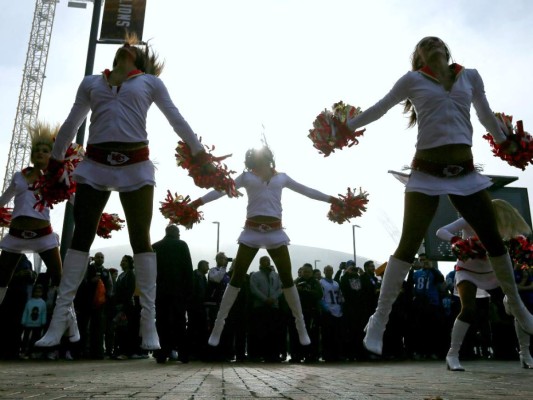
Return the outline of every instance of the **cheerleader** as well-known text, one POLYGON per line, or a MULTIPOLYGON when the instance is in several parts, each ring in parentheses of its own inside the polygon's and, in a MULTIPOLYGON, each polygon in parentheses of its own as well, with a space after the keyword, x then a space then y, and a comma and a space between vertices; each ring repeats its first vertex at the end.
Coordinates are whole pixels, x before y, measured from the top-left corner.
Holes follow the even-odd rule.
POLYGON ((151 104, 155 103, 165 116, 176 133, 186 142, 194 157, 205 150, 197 137, 173 103, 165 85, 158 77, 163 67, 149 45, 138 45, 136 36, 128 36, 124 45, 116 52, 112 70, 106 70, 100 75, 86 76, 80 84, 73 107, 58 133, 52 152, 52 161, 62 160, 68 147, 85 117, 91 111, 91 121, 85 159, 76 167, 73 177, 76 182, 76 200, 73 211, 75 226, 71 246, 67 251, 64 262, 64 270, 50 327, 45 335, 36 345, 46 347, 58 344, 63 333, 69 323, 68 306, 72 301, 85 274, 89 257, 89 251, 94 240, 101 215, 112 191, 118 191, 125 215, 136 268, 136 285, 140 292, 141 315, 140 332, 142 339, 142 349, 153 350, 160 348, 155 322, 156 266, 156 256, 151 246, 150 231, 155 180, 154 165, 149 159, 148 136, 146 129, 146 117, 151 104))
MULTIPOLYGON (((248 196, 247 217, 243 230, 238 239, 239 248, 233 263, 233 273, 230 281, 224 293, 213 329, 208 341, 209 345, 218 346, 226 318, 245 280, 247 270, 260 248, 265 248, 276 266, 283 286, 283 293, 294 317, 300 343, 305 346, 311 343, 307 333, 297 290, 294 285, 291 270, 291 262, 288 250, 289 238, 283 229, 281 195, 285 187, 312 199, 332 203, 341 201, 336 198, 305 186, 291 179, 287 174, 276 171, 274 157, 268 145, 258 149, 251 149, 246 152, 245 161, 246 170, 240 176, 235 179, 236 189, 244 187, 248 196)), ((199 206, 220 198, 224 196, 225 192, 211 191, 191 204, 199 206)))
POLYGON ((473 105, 481 123, 493 137, 496 143, 505 144, 509 153, 515 153, 518 145, 509 141, 489 106, 481 77, 476 69, 468 69, 456 63, 450 63, 450 51, 442 40, 436 37, 425 37, 417 44, 412 55, 412 70, 403 75, 384 98, 364 112, 348 120, 348 128, 353 131, 380 118, 391 108, 401 102, 405 102, 404 110, 411 115, 409 127, 418 124, 418 133, 415 155, 411 165, 411 174, 406 186, 403 227, 399 245, 389 260, 383 279, 377 308, 369 320, 363 342, 368 351, 378 354, 382 353, 383 336, 392 306, 400 292, 403 283, 438 206, 440 195, 447 194, 455 207, 476 232, 489 254, 489 260, 502 289, 507 296, 513 314, 527 332, 533 333, 533 317, 524 306, 518 293, 513 274, 512 262, 498 231, 490 196, 486 190, 492 183, 489 178, 478 173, 475 167, 471 148, 473 131, 470 119, 470 110, 473 105))
MULTIPOLYGON (((32 186, 39 178, 47 167, 50 159, 55 135, 58 129, 43 123, 38 123, 28 127, 31 140, 31 151, 30 160, 33 165, 15 173, 9 186, 0 198, 0 207, 4 207, 14 197, 14 204, 8 234, 1 240, 0 245, 1 252, 0 257, 0 305, 3 300, 15 269, 24 253, 38 253, 46 266, 50 281, 50 286, 48 290, 48 298, 52 300, 61 279, 61 260, 58 248, 59 244, 57 235, 53 232, 50 221, 50 209, 46 207, 34 207, 36 201, 32 186)), ((73 314, 72 304, 68 304, 66 313, 73 314)), ((77 328, 71 325, 72 331, 77 334, 77 328)), ((75 340, 80 338, 70 337, 75 340)))
MULTIPOLYGON (((490 263, 487 258, 482 258, 470 258, 465 261, 457 260, 455 278, 455 285, 461 301, 461 310, 454 323, 451 334, 451 345, 446 357, 447 369, 451 371, 465 371, 459 360, 459 351, 465 336, 475 316, 477 288, 491 292, 500 286, 490 263)), ((531 229, 514 207, 504 200, 494 199, 492 202, 499 232, 504 240, 508 240, 519 235, 527 235, 531 234, 531 229)), ((464 218, 459 219, 437 230, 436 234, 438 238, 453 243, 460 239, 455 233, 462 230, 462 239, 467 239, 478 236, 464 218)), ((529 349, 530 339, 529 334, 525 332, 515 319, 515 329, 519 344, 520 361, 522 366, 529 369, 533 368, 533 361, 529 349)))

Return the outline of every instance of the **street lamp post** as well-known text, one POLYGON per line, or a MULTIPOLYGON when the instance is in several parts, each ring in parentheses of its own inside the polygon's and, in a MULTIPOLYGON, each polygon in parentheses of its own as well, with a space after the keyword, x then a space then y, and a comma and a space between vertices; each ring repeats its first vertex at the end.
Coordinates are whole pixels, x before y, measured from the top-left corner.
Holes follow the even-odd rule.
POLYGON ((317 267, 317 262, 319 262, 322 260, 315 259, 314 262, 314 268, 316 271, 317 267))
POLYGON ((358 225, 354 224, 352 225, 353 243, 353 253, 355 265, 357 266, 356 255, 356 243, 355 228, 362 228, 358 225))
MULTIPOLYGON (((96 48, 98 40, 97 40, 101 11, 103 0, 93 0, 93 10, 90 31, 88 48, 85 71, 85 76, 92 75, 94 67, 96 48)), ((62 259, 64 259, 67 250, 70 246, 74 230, 74 225, 73 206, 71 202, 66 202, 61 239, 60 251, 62 259)), ((76 134, 76 143, 77 143, 83 146, 87 121, 84 119, 76 134)), ((71 7, 85 8, 87 1, 83 0, 79 1, 70 1, 68 5, 71 7)))
POLYGON ((220 222, 216 221, 212 222, 212 223, 217 225, 217 235, 216 250, 216 254, 220 253, 219 252, 219 246, 220 228, 220 222))

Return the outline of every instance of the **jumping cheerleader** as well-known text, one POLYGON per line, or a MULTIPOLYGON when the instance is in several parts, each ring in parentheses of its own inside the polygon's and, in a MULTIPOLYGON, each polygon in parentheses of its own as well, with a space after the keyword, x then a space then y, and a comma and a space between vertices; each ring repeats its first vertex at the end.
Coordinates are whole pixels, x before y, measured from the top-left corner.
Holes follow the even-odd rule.
MULTIPOLYGON (((33 184, 42 174, 47 167, 50 160, 54 137, 58 128, 53 129, 48 124, 38 123, 28 128, 31 139, 31 153, 30 160, 33 165, 15 173, 9 186, 0 198, 0 207, 4 207, 14 196, 14 205, 8 234, 4 237, 0 243, 1 252, 0 257, 0 305, 3 300, 15 269, 23 254, 27 252, 38 253, 46 266, 50 281, 50 286, 48 290, 48 298, 53 298, 61 278, 61 260, 58 248, 59 244, 58 237, 52 230, 50 222, 50 211, 48 207, 35 208, 36 199, 31 188, 33 184)), ((66 312, 73 315, 72 304, 67 305, 66 312)), ((80 340, 74 336, 74 340, 80 340)), ((77 328, 72 330, 77 332, 77 328)))
POLYGON ((492 183, 489 178, 478 173, 475 168, 471 149, 473 131, 470 119, 470 109, 473 104, 480 121, 497 143, 509 144, 507 152, 516 152, 516 145, 506 142, 506 136, 489 106, 485 94, 483 82, 477 70, 465 68, 455 63, 450 64, 450 52, 442 40, 436 37, 425 37, 417 44, 412 55, 412 69, 399 79, 388 94, 376 104, 347 122, 351 131, 377 120, 396 104, 405 101, 405 112, 411 112, 410 127, 419 124, 415 155, 411 165, 412 170, 405 192, 404 221, 399 246, 389 260, 383 279, 377 308, 367 324, 364 345, 371 352, 381 355, 383 336, 391 309, 438 206, 440 195, 447 194, 454 206, 477 233, 488 253, 490 262, 501 287, 508 298, 512 313, 527 332, 533 333, 533 317, 524 306, 518 293, 513 274, 512 262, 498 230, 490 197, 486 190, 492 183))
MULTIPOLYGON (((459 360, 459 351, 465 336, 474 318, 476 306, 476 292, 478 288, 488 291, 493 295, 493 290, 499 287, 495 274, 489 261, 485 258, 470 258, 465 261, 458 260, 456 264, 455 283, 461 302, 461 310, 455 321, 451 335, 451 343, 449 351, 446 357, 446 364, 449 371, 465 371, 459 360)), ((515 208, 504 200, 494 199, 492 202, 499 232, 504 240, 508 240, 519 235, 527 235, 531 234, 531 229, 515 208)), ((436 234, 440 239, 454 243, 458 239, 456 232, 462 231, 462 240, 478 236, 464 218, 459 218, 458 220, 437 230, 436 234)), ((515 319, 515 328, 520 350, 519 352, 521 365, 525 368, 533 368, 533 359, 529 351, 530 336, 522 330, 515 319)))
MULTIPOLYGON (((289 238, 284 231, 282 225, 282 210, 281 197, 283 188, 288 188, 309 198, 330 203, 341 201, 336 198, 307 187, 291 179, 287 174, 276 171, 274 157, 269 147, 265 146, 259 149, 251 149, 246 152, 245 161, 246 171, 234 180, 237 188, 245 187, 248 198, 247 213, 244 229, 238 239, 239 247, 233 263, 233 274, 223 296, 214 326, 208 342, 212 346, 218 346, 226 318, 245 280, 247 270, 260 248, 265 248, 276 266, 283 286, 283 293, 295 319, 296 326, 301 344, 306 345, 311 344, 307 333, 297 290, 294 285, 291 270, 291 262, 288 250, 289 238)), ((225 192, 211 191, 192 204, 198 206, 223 197, 225 192)))
POLYGON ((147 350, 160 349, 159 340, 155 325, 156 257, 151 246, 150 231, 155 180, 154 167, 149 158, 148 135, 146 128, 146 116, 151 104, 155 103, 165 116, 174 130, 190 146, 193 156, 205 151, 196 135, 174 105, 164 84, 158 77, 163 67, 149 45, 139 46, 135 37, 129 36, 116 53, 112 70, 106 70, 100 75, 86 76, 80 84, 73 107, 58 134, 52 153, 53 161, 63 159, 67 148, 89 111, 92 113, 85 159, 77 167, 73 176, 77 184, 74 212, 75 227, 71 244, 64 259, 64 270, 50 327, 45 335, 36 345, 43 347, 57 345, 72 316, 68 309, 84 276, 88 264, 89 252, 94 239, 102 212, 112 191, 118 191, 125 215, 136 268, 136 284, 140 291, 142 347, 147 350))

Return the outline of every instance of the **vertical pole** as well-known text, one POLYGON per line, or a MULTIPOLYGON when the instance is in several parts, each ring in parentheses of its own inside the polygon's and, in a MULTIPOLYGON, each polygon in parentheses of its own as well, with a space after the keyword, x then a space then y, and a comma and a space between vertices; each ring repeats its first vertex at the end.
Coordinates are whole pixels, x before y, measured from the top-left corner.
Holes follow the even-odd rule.
POLYGON ((355 224, 352 225, 353 244, 353 252, 354 262, 357 267, 356 252, 356 243, 355 228, 360 228, 360 226, 355 224))
POLYGON ((219 246, 220 228, 220 222, 216 221, 212 222, 212 223, 217 225, 217 235, 216 250, 216 254, 220 253, 219 252, 219 246))
POLYGON ((356 267, 357 266, 356 257, 356 247, 355 230, 355 225, 352 225, 353 243, 353 256, 356 267))
POLYGON ((220 223, 217 223, 217 245, 216 247, 217 251, 217 255, 219 251, 219 247, 220 231, 220 223))
MULTIPOLYGON (((90 75, 93 73, 97 41, 102 4, 103 0, 94 0, 93 5, 93 10, 89 41, 85 72, 85 76, 90 75)), ((65 210, 61 240, 61 245, 60 250, 62 259, 64 259, 67 250, 71 244, 74 228, 73 203, 67 202, 65 210)), ((77 143, 83 146, 86 126, 86 120, 84 120, 77 133, 76 142, 77 143)))

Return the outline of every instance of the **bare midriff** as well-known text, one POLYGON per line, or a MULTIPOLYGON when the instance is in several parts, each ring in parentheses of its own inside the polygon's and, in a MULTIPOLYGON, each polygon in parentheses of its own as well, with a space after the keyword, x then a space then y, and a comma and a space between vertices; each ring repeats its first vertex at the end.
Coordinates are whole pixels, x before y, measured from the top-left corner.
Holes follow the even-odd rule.
POLYGON ((42 229, 50 225, 50 221, 31 217, 24 216, 20 216, 13 219, 10 223, 10 227, 15 229, 24 230, 42 229))
POLYGON ((143 142, 103 142, 101 143, 91 144, 93 147, 104 150, 120 151, 121 150, 136 150, 141 149, 147 146, 147 144, 143 142))

